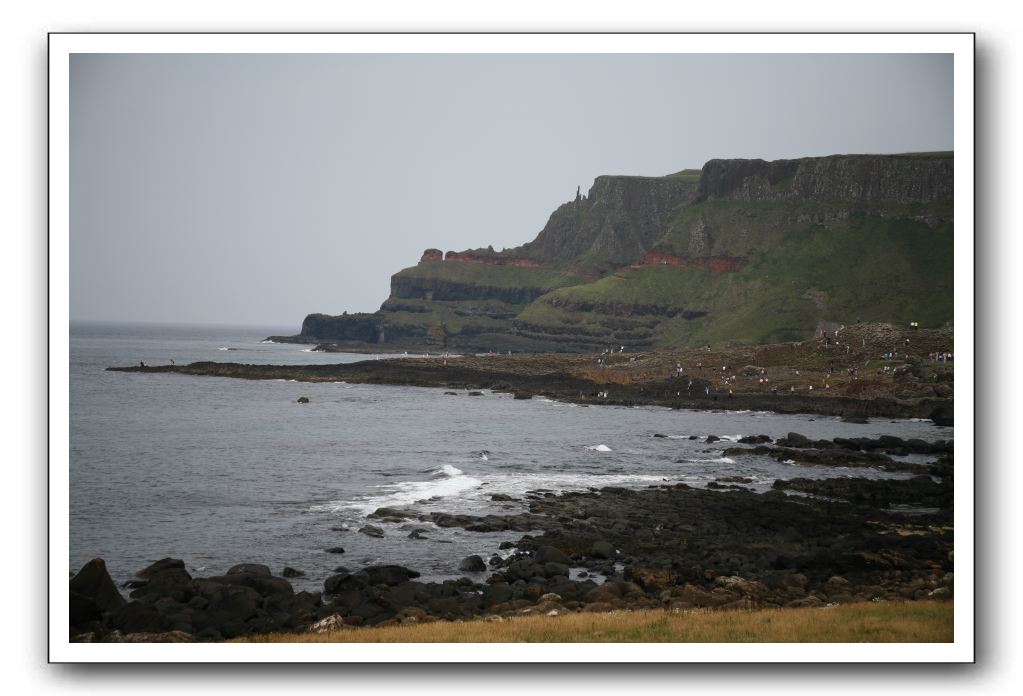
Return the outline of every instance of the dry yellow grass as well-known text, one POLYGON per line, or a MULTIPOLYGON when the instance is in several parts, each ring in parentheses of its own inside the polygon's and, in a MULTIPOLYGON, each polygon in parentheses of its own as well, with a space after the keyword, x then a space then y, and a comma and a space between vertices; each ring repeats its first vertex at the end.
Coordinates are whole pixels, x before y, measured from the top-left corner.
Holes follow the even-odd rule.
POLYGON ((953 642, 953 602, 921 602, 908 603, 865 603, 816 608, 745 611, 673 613, 661 610, 605 613, 581 613, 558 616, 517 617, 500 621, 437 622, 387 627, 348 629, 325 634, 273 634, 247 637, 236 641, 266 643, 289 642, 394 642, 398 643, 459 642, 490 643, 537 642, 677 642, 712 643, 769 642, 774 643, 953 642))

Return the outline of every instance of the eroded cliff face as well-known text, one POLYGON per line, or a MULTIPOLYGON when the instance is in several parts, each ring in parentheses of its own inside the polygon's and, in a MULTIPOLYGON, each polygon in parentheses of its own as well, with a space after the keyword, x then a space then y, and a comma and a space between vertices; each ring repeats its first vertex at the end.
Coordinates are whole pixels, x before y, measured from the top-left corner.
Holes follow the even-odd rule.
POLYGON ((798 339, 831 322, 926 320, 933 327, 951 321, 953 154, 927 153, 916 155, 841 155, 793 160, 710 160, 703 168, 665 177, 598 176, 588 193, 558 207, 534 241, 504 252, 488 248, 460 251, 425 250, 418 265, 394 274, 388 299, 375 314, 332 317, 310 314, 303 326, 303 339, 476 350, 587 350, 611 344, 642 348, 733 339, 742 342, 798 339))
POLYGON ((695 181, 667 178, 601 176, 596 179, 588 194, 558 208, 535 240, 524 245, 515 252, 547 264, 579 263, 586 267, 615 267, 629 264, 644 254, 663 233, 673 210, 679 205, 695 200, 699 187, 695 181))
POLYGON ((851 204, 893 203, 904 204, 925 204, 952 199, 954 157, 935 155, 856 155, 771 161, 757 160, 710 160, 704 166, 699 186, 698 200, 769 201, 792 201, 809 200, 851 204))

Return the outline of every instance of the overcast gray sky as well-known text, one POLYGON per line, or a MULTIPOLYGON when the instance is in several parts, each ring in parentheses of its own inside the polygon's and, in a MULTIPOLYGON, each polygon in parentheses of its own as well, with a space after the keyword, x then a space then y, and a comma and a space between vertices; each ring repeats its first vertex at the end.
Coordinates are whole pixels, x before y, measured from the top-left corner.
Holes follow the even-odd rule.
POLYGON ((71 318, 295 326, 310 312, 375 311, 387 296, 391 274, 417 263, 423 249, 506 248, 532 240, 555 208, 602 174, 659 175, 701 166, 707 159, 735 157, 772 159, 847 153, 884 153, 953 149, 952 57, 934 55, 76 55, 71 57, 70 170, 71 318))

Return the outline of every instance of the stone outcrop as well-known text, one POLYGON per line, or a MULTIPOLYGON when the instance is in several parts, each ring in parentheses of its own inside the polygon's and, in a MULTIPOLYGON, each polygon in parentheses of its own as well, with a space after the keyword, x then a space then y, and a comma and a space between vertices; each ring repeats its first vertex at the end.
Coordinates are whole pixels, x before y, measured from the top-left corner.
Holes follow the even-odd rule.
POLYGON ((767 162, 763 160, 710 160, 704 166, 699 186, 699 200, 786 201, 801 200, 838 201, 863 204, 876 203, 929 203, 952 199, 954 157, 933 155, 843 155, 767 162))
POLYGON ((673 210, 679 205, 696 200, 698 183, 684 179, 620 176, 601 176, 596 179, 587 196, 561 206, 551 216, 547 224, 534 241, 527 243, 516 251, 531 258, 553 263, 571 263, 582 257, 598 259, 612 267, 627 265, 651 248, 667 227, 673 210))

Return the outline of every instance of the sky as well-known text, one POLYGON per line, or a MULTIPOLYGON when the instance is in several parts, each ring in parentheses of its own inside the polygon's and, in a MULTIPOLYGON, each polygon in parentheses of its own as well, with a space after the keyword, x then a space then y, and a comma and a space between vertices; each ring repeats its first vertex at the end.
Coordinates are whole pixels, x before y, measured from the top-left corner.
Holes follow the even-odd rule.
POLYGON ((891 153, 953 149, 953 57, 939 54, 779 55, 679 54, 639 55, 133 54, 74 54, 70 66, 70 319, 226 324, 299 328, 306 313, 374 312, 388 296, 390 275, 417 263, 424 249, 511 248, 534 239, 554 209, 604 174, 664 175, 718 158, 780 159, 846 153, 891 153))

